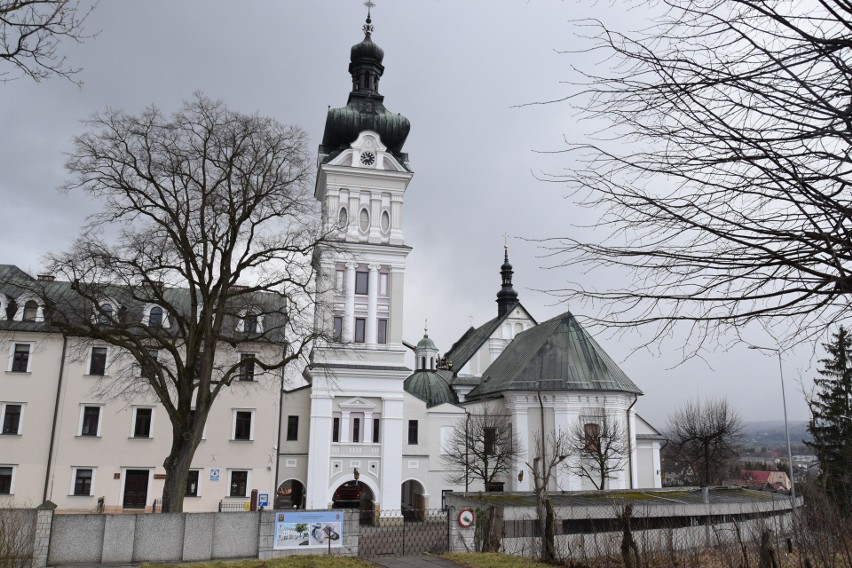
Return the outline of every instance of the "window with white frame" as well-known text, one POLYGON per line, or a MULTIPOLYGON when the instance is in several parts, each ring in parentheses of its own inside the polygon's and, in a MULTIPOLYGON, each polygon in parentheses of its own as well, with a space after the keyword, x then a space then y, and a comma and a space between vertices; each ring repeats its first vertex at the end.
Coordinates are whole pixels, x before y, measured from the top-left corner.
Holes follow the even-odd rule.
POLYGON ((2 420, 2 435, 20 435, 22 430, 24 403, 3 402, 0 408, 0 412, 2 420))
POLYGON ((131 438, 151 438, 153 429, 153 417, 154 411, 153 407, 133 407, 133 414, 131 438))
POLYGON ((164 325, 164 313, 163 309, 159 306, 152 306, 149 310, 148 314, 147 323, 148 327, 155 328, 168 327, 164 325))
POLYGON ((105 375, 105 371, 107 365, 108 347, 101 347, 93 346, 90 352, 88 368, 88 375, 101 376, 105 375))
POLYGON ((0 495, 14 495, 14 486, 16 466, 12 465, 0 464, 0 495))
POLYGON ((240 313, 237 325, 237 331, 253 334, 258 334, 263 332, 263 316, 258 313, 256 309, 250 308, 240 313))
POLYGON ((31 343, 14 342, 11 346, 8 371, 15 372, 25 373, 30 372, 31 355, 33 347, 31 343))
POLYGON ((249 470, 228 470, 229 476, 229 497, 248 497, 249 477, 249 470))
POLYGON ((35 299, 28 299, 23 304, 23 309, 21 319, 21 321, 30 322, 42 321, 41 312, 42 312, 40 304, 35 299))
POLYGON ((72 467, 72 482, 70 494, 74 496, 89 496, 93 495, 93 491, 95 472, 94 468, 84 467, 72 467))
POLYGON ((78 436, 89 437, 100 437, 101 433, 101 406, 97 405, 82 405, 78 430, 78 436))
POLYGON ((99 325, 107 325, 113 322, 116 310, 111 302, 104 302, 99 305, 96 316, 96 320, 99 325))
POLYGON ((233 432, 232 440, 250 441, 253 440, 253 430, 255 410, 240 410, 238 409, 233 412, 233 432))

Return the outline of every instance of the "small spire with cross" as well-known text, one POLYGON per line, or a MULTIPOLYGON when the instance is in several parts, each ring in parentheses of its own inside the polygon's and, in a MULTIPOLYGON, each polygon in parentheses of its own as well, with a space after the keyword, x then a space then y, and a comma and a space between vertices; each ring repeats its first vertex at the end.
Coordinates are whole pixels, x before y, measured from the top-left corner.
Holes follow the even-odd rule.
POLYGON ((424 337, 428 337, 428 319, 427 317, 424 321, 424 337))
POLYGON ((362 27, 362 29, 366 36, 370 36, 374 30, 374 26, 372 25, 371 14, 371 8, 375 7, 375 3, 370 0, 366 0, 363 4, 368 8, 368 12, 366 22, 362 27))

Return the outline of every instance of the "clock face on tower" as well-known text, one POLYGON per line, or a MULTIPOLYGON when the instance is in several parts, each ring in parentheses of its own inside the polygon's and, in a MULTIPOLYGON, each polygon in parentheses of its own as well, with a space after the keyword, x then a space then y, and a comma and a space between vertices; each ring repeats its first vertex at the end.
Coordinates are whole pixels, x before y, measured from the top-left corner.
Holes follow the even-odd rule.
POLYGON ((369 151, 361 154, 360 158, 360 162, 364 165, 373 165, 376 157, 374 153, 369 151))

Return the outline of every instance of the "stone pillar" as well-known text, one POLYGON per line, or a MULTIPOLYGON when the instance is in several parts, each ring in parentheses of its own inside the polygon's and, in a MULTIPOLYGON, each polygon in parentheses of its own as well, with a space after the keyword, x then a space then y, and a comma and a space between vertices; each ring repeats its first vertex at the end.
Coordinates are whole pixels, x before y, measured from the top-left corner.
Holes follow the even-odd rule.
POLYGON ((378 271, 380 266, 376 264, 367 265, 369 269, 368 284, 368 307, 366 327, 366 344, 376 345, 377 340, 377 325, 378 271))
POLYGON ((332 417, 333 399, 326 393, 320 392, 311 395, 311 419, 309 443, 308 470, 306 492, 306 508, 311 509, 326 509, 329 505, 327 496, 330 474, 330 462, 332 431, 332 417))
POLYGON ((381 491, 380 500, 381 508, 387 510, 401 510, 401 487, 403 444, 403 433, 407 431, 403 413, 403 399, 401 395, 399 398, 383 398, 381 445, 381 476, 380 481, 381 491))
POLYGON ((33 544, 33 551, 32 566, 38 568, 42 568, 47 566, 53 515, 57 505, 48 500, 44 502, 36 509, 37 515, 34 539, 33 544))
POLYGON ((345 296, 343 328, 343 343, 351 343, 354 341, 354 324, 355 302, 355 290, 356 270, 357 264, 353 263, 346 263, 346 267, 345 288, 344 292, 345 296))

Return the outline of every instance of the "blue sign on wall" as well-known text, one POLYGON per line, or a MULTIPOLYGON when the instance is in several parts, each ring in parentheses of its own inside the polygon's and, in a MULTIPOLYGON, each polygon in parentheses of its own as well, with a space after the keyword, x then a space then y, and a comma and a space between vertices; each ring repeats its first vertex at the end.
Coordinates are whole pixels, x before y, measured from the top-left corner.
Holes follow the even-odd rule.
POLYGON ((269 494, 267 493, 259 493, 258 496, 258 506, 261 507, 268 507, 269 505, 269 494))

